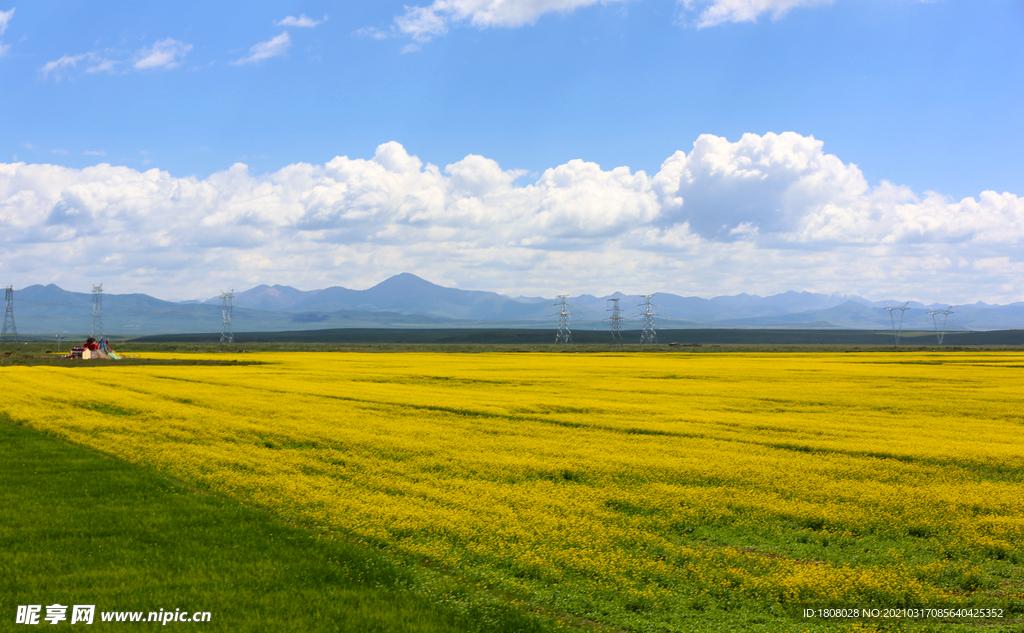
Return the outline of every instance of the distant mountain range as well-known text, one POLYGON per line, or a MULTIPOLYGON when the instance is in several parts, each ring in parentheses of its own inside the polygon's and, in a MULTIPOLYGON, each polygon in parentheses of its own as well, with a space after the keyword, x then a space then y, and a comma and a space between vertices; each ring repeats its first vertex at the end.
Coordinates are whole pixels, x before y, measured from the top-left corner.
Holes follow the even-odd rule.
MULTIPOLYGON (((301 291, 291 287, 262 285, 236 294, 233 305, 252 309, 293 312, 332 313, 346 310, 372 313, 393 312, 462 320, 503 320, 520 318, 525 308, 529 312, 538 312, 535 305, 524 303, 492 292, 468 291, 438 286, 407 272, 392 277, 367 290, 353 290, 341 287, 332 287, 321 290, 301 291)), ((220 305, 220 297, 214 297, 204 303, 220 305)))
MULTIPOLYGON (((360 327, 556 327, 554 300, 537 297, 510 297, 491 292, 462 290, 440 286, 404 272, 363 291, 337 287, 307 291, 279 285, 259 285, 234 296, 233 323, 235 331, 276 331, 360 327)), ((891 329, 890 316, 885 307, 903 302, 874 301, 853 295, 789 292, 766 297, 744 294, 706 299, 657 292, 653 297, 659 327, 875 329, 891 329)), ((222 324, 220 298, 181 302, 164 301, 144 294, 104 294, 102 314, 104 334, 125 336, 167 333, 219 332, 222 324)), ((93 311, 92 294, 69 292, 51 284, 31 286, 15 291, 15 316, 19 334, 26 336, 52 336, 59 333, 77 338, 90 332, 93 311)), ((947 330, 1024 329, 1024 301, 1002 306, 981 303, 953 306, 947 330)), ((607 327, 608 299, 619 298, 624 317, 638 315, 642 298, 616 293, 607 297, 584 295, 570 298, 574 329, 602 329, 607 327)), ((928 309, 947 309, 947 304, 929 306, 911 301, 904 316, 903 329, 931 329, 933 325, 928 309)), ((627 318, 624 327, 641 327, 637 318, 627 318)))

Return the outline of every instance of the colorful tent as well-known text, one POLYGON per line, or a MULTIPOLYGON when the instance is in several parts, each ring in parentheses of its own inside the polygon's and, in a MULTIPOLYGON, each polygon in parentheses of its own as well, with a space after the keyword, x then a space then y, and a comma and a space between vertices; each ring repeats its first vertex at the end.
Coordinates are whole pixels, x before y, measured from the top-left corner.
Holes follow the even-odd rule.
POLYGON ((109 345, 108 339, 102 339, 99 343, 99 350, 106 354, 110 359, 119 360, 123 358, 115 352, 109 345))

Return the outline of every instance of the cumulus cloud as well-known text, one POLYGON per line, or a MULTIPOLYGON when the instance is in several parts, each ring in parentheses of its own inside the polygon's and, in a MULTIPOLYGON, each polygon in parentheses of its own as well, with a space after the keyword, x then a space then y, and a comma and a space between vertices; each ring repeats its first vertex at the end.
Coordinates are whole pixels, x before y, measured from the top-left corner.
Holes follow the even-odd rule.
POLYGON ((504 0, 435 0, 431 5, 424 7, 406 7, 406 13, 395 18, 395 27, 399 33, 420 42, 426 42, 445 33, 450 23, 467 22, 478 27, 517 27, 534 23, 542 16, 549 13, 569 13, 579 8, 597 4, 608 4, 627 0, 531 0, 523 2, 508 2, 504 0))
POLYGON ((145 47, 136 52, 135 57, 134 68, 138 70, 169 69, 180 66, 182 60, 188 52, 192 50, 193 46, 168 37, 168 38, 156 42, 150 47, 145 47))
POLYGON ((326 14, 322 20, 315 20, 306 16, 304 13, 297 18, 293 16, 288 16, 279 21, 275 21, 275 25, 289 27, 312 28, 322 23, 327 20, 326 14))
POLYGON ((758 226, 763 231, 779 234, 792 230, 802 221, 808 210, 826 204, 848 208, 865 195, 868 186, 859 169, 823 152, 823 143, 811 137, 804 137, 794 133, 763 135, 747 134, 735 142, 709 135, 699 136, 690 154, 679 151, 665 161, 657 177, 657 187, 665 198, 687 203, 668 213, 674 218, 684 220, 705 237, 714 238, 742 223, 758 226))
POLYGON ((756 21, 759 16, 768 13, 773 19, 777 19, 794 8, 824 4, 830 4, 833 0, 680 0, 687 11, 698 11, 697 26, 702 27, 714 26, 727 22, 743 22, 756 21))
POLYGON ((689 152, 675 152, 653 176, 621 166, 610 169, 579 159, 549 168, 532 181, 484 156, 472 155, 442 167, 426 163, 396 142, 381 144, 371 158, 337 157, 322 165, 297 163, 265 175, 253 174, 244 163, 202 179, 103 164, 82 169, 24 163, 0 164, 0 245, 9 256, 0 266, 10 279, 66 283, 69 275, 119 277, 132 290, 160 293, 172 282, 197 297, 210 293, 210 270, 220 271, 234 283, 286 283, 307 288, 339 284, 363 288, 397 272, 410 271, 439 282, 520 294, 657 290, 708 295, 747 291, 762 294, 793 289, 852 292, 869 296, 905 294, 915 288, 942 288, 944 300, 1020 301, 1024 296, 1024 197, 989 191, 956 202, 932 191, 919 194, 886 181, 871 187, 857 167, 825 152, 822 141, 792 133, 743 136, 735 141, 708 135, 699 137, 689 152))
POLYGON ((285 54, 291 45, 291 39, 287 32, 282 32, 281 34, 265 42, 261 42, 254 45, 250 48, 249 55, 238 60, 231 62, 234 65, 241 65, 258 62, 267 59, 285 54))

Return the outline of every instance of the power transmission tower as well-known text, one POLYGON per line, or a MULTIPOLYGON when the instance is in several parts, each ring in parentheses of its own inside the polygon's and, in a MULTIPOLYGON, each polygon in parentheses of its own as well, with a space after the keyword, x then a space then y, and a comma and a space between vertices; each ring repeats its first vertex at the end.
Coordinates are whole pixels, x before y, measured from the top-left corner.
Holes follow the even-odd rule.
POLYGON ((611 298, 607 300, 610 307, 607 309, 613 313, 609 318, 611 325, 611 346, 622 346, 621 326, 622 318, 619 304, 620 298, 611 298))
POLYGON ((233 299, 234 295, 233 289, 229 292, 221 292, 222 324, 222 331, 220 341, 222 343, 234 343, 232 321, 233 299))
POLYGON ((888 306, 884 309, 889 312, 891 319, 895 340, 894 338, 894 346, 898 345, 899 343, 905 311, 911 309, 906 305, 910 302, 906 302, 901 306, 888 306), (898 329, 894 318, 894 313, 897 309, 901 312, 901 317, 898 329))
POLYGON ((92 290, 93 302, 93 317, 91 333, 91 337, 101 341, 103 337, 102 310, 102 295, 103 289, 101 285, 94 285, 92 290))
POLYGON ((569 321, 572 314, 569 310, 573 306, 565 302, 569 295, 558 295, 560 302, 552 305, 559 308, 559 312, 553 315, 548 316, 559 316, 559 324, 558 331, 556 335, 556 344, 572 344, 572 335, 569 325, 569 321))
POLYGON ((928 311, 928 315, 932 316, 939 346, 942 345, 944 337, 948 316, 953 313, 951 307, 943 311, 935 310, 928 311), (939 329, 938 316, 943 314, 941 333, 939 329))
POLYGON ((0 343, 6 343, 10 341, 14 343, 18 343, 13 307, 13 299, 14 293, 13 286, 7 286, 5 293, 5 302, 6 306, 2 332, 0 335, 0 343))
POLYGON ((657 306, 651 303, 652 295, 642 295, 646 302, 637 306, 645 308, 643 315, 644 322, 641 340, 641 344, 657 344, 657 338, 654 326, 654 317, 658 315, 652 309, 657 306))

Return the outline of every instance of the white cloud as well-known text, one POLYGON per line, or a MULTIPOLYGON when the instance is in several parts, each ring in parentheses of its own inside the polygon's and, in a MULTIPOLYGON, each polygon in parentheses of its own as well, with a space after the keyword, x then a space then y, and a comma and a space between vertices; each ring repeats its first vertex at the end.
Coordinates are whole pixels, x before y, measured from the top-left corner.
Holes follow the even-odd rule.
POLYGON ((120 62, 109 58, 97 50, 78 55, 65 55, 58 59, 47 63, 40 70, 40 75, 43 80, 51 78, 58 81, 69 76, 73 70, 78 70, 80 62, 84 67, 84 71, 88 73, 114 72, 120 62))
POLYGON ((58 59, 47 63, 39 69, 42 80, 51 79, 59 81, 70 76, 73 71, 83 70, 87 73, 109 73, 116 72, 119 65, 130 64, 130 68, 139 71, 174 68, 180 65, 182 59, 194 47, 172 38, 155 41, 152 46, 141 48, 131 55, 126 51, 109 49, 91 51, 76 55, 64 55, 58 59))
POLYGON ((381 40, 391 37, 391 33, 385 30, 378 29, 373 27, 363 27, 354 32, 355 35, 366 36, 376 39, 381 40))
POLYGON ((68 153, 67 150, 63 149, 51 149, 50 152, 56 154, 66 155, 68 153))
POLYGON ((687 221, 696 231, 709 238, 719 238, 723 226, 732 227, 746 222, 759 226, 762 232, 783 233, 790 231, 805 217, 807 210, 827 203, 847 208, 865 195, 868 186, 857 166, 843 164, 836 156, 823 153, 823 142, 793 133, 771 134, 762 136, 747 134, 734 143, 713 135, 703 135, 697 139, 690 154, 680 151, 665 161, 657 177, 656 187, 666 201, 686 200, 686 204, 666 212, 675 219, 687 221))
POLYGON ((257 62, 277 56, 284 55, 292 43, 287 32, 282 32, 281 34, 265 42, 258 43, 250 48, 250 55, 230 63, 234 65, 240 65, 257 62))
POLYGON ((523 172, 505 169, 487 157, 471 155, 442 168, 422 161, 396 142, 382 144, 370 159, 338 157, 322 165, 298 163, 266 175, 255 175, 242 163, 202 179, 103 164, 78 170, 52 165, 0 163, 0 248, 10 255, 0 265, 7 278, 61 283, 86 285, 91 277, 118 278, 122 289, 162 294, 168 285, 180 286, 186 297, 208 295, 211 270, 239 283, 286 283, 306 288, 334 285, 365 287, 397 272, 410 271, 439 282, 519 294, 661 290, 706 296, 747 291, 763 294, 794 289, 852 292, 867 296, 920 295, 941 290, 934 300, 1007 302, 1024 300, 1024 197, 989 191, 956 202, 931 191, 921 194, 886 182, 870 187, 857 167, 825 153, 822 141, 792 133, 743 136, 735 141, 708 135, 698 138, 690 152, 675 152, 653 176, 624 167, 605 169, 589 161, 571 160, 522 185, 523 172))
POLYGON ((163 40, 156 41, 151 47, 145 47, 136 51, 134 68, 138 70, 169 69, 180 66, 181 61, 193 47, 191 44, 186 44, 169 37, 163 40))
MULTIPOLYGON (((577 9, 597 4, 609 4, 629 0, 528 0, 515 2, 506 0, 435 0, 432 4, 425 6, 408 6, 404 14, 396 17, 392 33, 409 37, 422 44, 446 33, 452 24, 467 23, 481 28, 492 27, 517 27, 534 24, 541 16, 551 13, 571 13, 577 9)), ((707 27, 729 22, 755 21, 759 16, 767 13, 775 20, 794 8, 830 3, 834 0, 677 0, 687 12, 698 12, 697 27, 707 27)), ((356 32, 380 38, 387 35, 386 31, 366 27, 356 32)))
POLYGON ((777 19, 794 8, 825 4, 830 4, 833 0, 680 0, 687 10, 692 11, 703 9, 697 18, 697 27, 705 27, 718 25, 727 22, 739 22, 756 21, 758 17, 766 13, 770 14, 773 19, 777 19))
MULTIPOLYGON (((15 12, 15 8, 12 8, 6 11, 0 11, 0 37, 4 34, 15 12)), ((10 44, 5 44, 0 40, 0 58, 4 57, 10 48, 10 44)))
POLYGON ((94 156, 106 156, 106 152, 101 150, 87 150, 82 152, 83 155, 94 156))
POLYGON ((293 16, 288 16, 281 20, 274 23, 278 26, 308 28, 312 28, 322 23, 327 20, 326 14, 322 20, 315 20, 306 16, 304 13, 297 18, 293 16))
POLYGON ((114 72, 118 63, 117 61, 104 58, 99 58, 94 64, 87 68, 85 72, 89 73, 114 72))
POLYGON ((467 22, 478 27, 517 27, 534 23, 542 16, 549 13, 569 13, 579 8, 594 5, 628 1, 624 0, 530 0, 515 2, 504 0, 436 0, 428 7, 407 7, 404 15, 395 18, 395 26, 398 33, 410 37, 419 42, 426 42, 445 33, 450 23, 467 22))
POLYGON ((87 55, 83 54, 74 56, 65 55, 58 59, 45 64, 40 70, 43 80, 52 77, 59 81, 69 69, 77 67, 78 63, 85 59, 87 55))
POLYGON ((12 8, 6 11, 0 11, 0 37, 4 34, 15 12, 15 8, 12 8))

